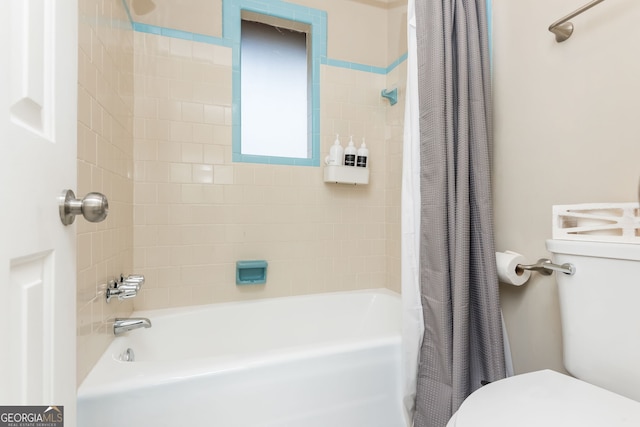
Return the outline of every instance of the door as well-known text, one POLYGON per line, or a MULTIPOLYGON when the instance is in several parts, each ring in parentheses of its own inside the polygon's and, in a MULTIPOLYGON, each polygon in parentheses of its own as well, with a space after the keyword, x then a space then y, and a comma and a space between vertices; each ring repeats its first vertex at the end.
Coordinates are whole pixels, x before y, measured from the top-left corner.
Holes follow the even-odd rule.
POLYGON ((63 189, 76 189, 77 44, 77 2, 70 0, 0 0, 0 135, 0 405, 64 405, 65 427, 75 426, 76 387, 75 360, 76 351, 75 308, 75 227, 62 225, 58 212, 58 199, 63 189))

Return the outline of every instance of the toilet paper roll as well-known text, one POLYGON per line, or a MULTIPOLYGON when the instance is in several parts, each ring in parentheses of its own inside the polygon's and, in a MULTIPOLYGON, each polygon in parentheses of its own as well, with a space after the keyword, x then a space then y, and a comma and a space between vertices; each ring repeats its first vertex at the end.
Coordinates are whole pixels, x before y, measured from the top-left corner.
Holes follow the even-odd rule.
POLYGON ((530 264, 523 255, 510 251, 503 252, 496 252, 496 260, 498 276, 500 282, 517 286, 520 286, 527 282, 530 277, 531 273, 530 271, 517 271, 518 264, 530 264))

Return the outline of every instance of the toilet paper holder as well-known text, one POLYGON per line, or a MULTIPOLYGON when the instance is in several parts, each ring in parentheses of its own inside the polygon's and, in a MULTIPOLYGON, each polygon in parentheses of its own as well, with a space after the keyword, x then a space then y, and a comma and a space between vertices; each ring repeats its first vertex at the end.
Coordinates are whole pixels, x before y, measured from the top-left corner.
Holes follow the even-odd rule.
POLYGON ((561 272, 567 275, 574 275, 576 270, 574 265, 570 263, 565 263, 561 265, 555 264, 549 259, 545 258, 541 258, 534 264, 517 264, 516 271, 520 270, 521 272, 526 271, 534 271, 546 276, 551 275, 554 271, 561 272))

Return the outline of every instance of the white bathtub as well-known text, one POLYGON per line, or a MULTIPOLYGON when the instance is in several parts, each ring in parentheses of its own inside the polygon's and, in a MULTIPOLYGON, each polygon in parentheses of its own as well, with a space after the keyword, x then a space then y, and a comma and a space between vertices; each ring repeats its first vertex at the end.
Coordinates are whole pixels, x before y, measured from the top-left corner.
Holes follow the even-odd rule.
POLYGON ((131 317, 148 317, 152 322, 152 328, 135 330, 116 338, 78 389, 78 427, 141 427, 205 425, 219 427, 283 426, 308 427, 402 427, 400 380, 401 303, 398 294, 385 290, 373 290, 280 298, 255 301, 216 304, 185 308, 136 312, 131 317), (122 362, 119 357, 129 347, 135 352, 135 362, 122 362))

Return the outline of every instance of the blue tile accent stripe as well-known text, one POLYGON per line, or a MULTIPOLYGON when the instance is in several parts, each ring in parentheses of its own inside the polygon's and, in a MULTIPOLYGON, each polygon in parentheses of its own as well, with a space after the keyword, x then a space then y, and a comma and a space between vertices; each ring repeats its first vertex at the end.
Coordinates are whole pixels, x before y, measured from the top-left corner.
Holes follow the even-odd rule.
POLYGON ((134 31, 151 34, 160 35, 162 34, 162 27, 155 26, 141 23, 134 22, 133 25, 134 31))
MULTIPOLYGON (((217 37, 156 26, 132 21, 134 31, 144 33, 152 34, 210 44, 218 45, 228 47, 233 47, 233 42, 225 38, 221 38, 217 37)), ((381 67, 334 59, 329 58, 325 56, 320 58, 321 64, 336 67, 386 75, 407 59, 407 53, 405 53, 386 67, 381 67)), ((320 47, 326 53, 326 44, 320 47)))
POLYGON ((407 59, 407 52, 394 61, 387 67, 380 67, 346 61, 328 58, 324 57, 322 63, 326 65, 331 66, 350 69, 360 71, 373 73, 378 74, 386 75, 407 59))
POLYGON ((362 64, 329 58, 325 58, 322 64, 324 64, 336 67, 351 69, 359 71, 363 71, 378 74, 386 74, 386 68, 379 67, 362 64))
POLYGON ((407 60, 408 54, 406 51, 404 54, 403 54, 397 59, 390 64, 387 68, 387 73, 391 72, 393 70, 402 63, 407 60))
POLYGON ((133 27, 134 31, 179 39, 230 47, 232 46, 229 41, 222 38, 206 35, 179 30, 136 22, 133 22, 133 27))
POLYGON ((126 1, 127 0, 122 0, 123 5, 127 16, 129 20, 129 22, 133 27, 134 22, 131 15, 128 5, 126 1))
MULTIPOLYGON (((233 47, 230 39, 217 37, 157 26, 136 22, 132 18, 126 0, 122 0, 126 12, 134 31, 194 41, 203 43, 212 44, 228 47, 233 47)), ((324 42, 318 46, 325 54, 321 59, 321 63, 324 65, 380 74, 387 74, 407 59, 407 52, 402 55, 387 67, 374 66, 347 61, 333 59, 326 57, 326 36, 324 42)), ((279 8, 276 4, 265 5, 261 2, 253 1, 252 2, 266 10, 283 10, 286 14, 289 10, 285 8, 279 8)), ((487 0, 489 5, 491 0, 487 0)), ((316 9, 311 9, 312 13, 316 9)), ((296 18, 287 18, 296 20, 296 18)))

